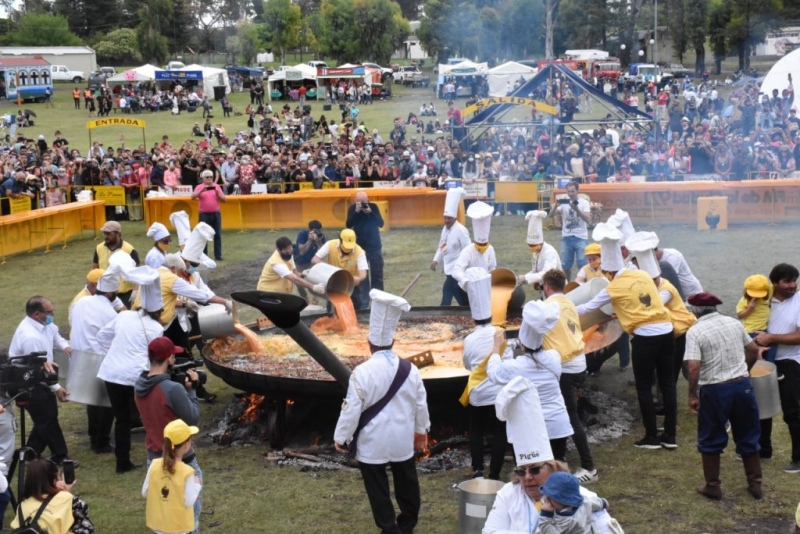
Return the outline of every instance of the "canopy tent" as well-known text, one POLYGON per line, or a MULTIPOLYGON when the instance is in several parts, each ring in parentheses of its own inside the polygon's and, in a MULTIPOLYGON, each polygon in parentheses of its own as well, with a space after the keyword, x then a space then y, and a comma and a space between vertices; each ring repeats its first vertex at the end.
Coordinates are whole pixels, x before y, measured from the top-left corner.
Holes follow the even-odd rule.
POLYGON ((382 76, 382 72, 378 69, 370 67, 347 63, 339 66, 339 68, 350 68, 354 69, 359 68, 364 68, 363 81, 370 87, 375 84, 381 84, 382 76))
POLYGON ((507 96, 507 83, 510 82, 510 86, 513 87, 514 82, 522 77, 527 80, 537 73, 538 69, 512 61, 497 66, 489 70, 487 79, 489 90, 489 96, 507 96))
POLYGON ((465 60, 456 64, 439 64, 438 67, 437 94, 441 95, 442 86, 445 84, 445 79, 449 77, 465 77, 482 76, 488 74, 488 63, 475 63, 469 60, 465 60))
POLYGON ((231 94, 231 87, 227 71, 219 68, 207 67, 197 64, 192 64, 176 70, 185 71, 201 71, 203 78, 202 88, 204 96, 215 97, 214 87, 225 87, 224 94, 231 94))
POLYGON ((288 83, 295 83, 300 82, 309 87, 313 81, 314 90, 318 93, 317 73, 316 68, 303 63, 301 63, 290 68, 281 70, 268 77, 267 84, 267 97, 271 101, 273 91, 276 91, 276 87, 288 83))
POLYGON ((123 83, 136 82, 151 81, 155 80, 155 73, 164 70, 149 64, 145 64, 145 65, 125 71, 107 79, 107 83, 123 83))
POLYGON ((776 62, 766 75, 760 87, 760 92, 771 97, 773 89, 777 89, 780 95, 784 89, 789 88, 791 84, 788 79, 788 75, 792 74, 792 79, 796 79, 800 80, 800 48, 786 55, 776 62))

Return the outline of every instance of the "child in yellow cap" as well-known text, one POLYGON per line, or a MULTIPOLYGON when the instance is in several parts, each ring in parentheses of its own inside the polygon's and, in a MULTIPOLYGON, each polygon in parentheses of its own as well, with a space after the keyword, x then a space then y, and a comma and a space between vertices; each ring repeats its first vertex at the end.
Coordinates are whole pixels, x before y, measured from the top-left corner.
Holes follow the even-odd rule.
POLYGON ((580 284, 585 283, 595 278, 603 277, 604 276, 600 267, 601 253, 601 246, 597 243, 591 243, 585 247, 585 255, 588 263, 582 267, 576 276, 575 281, 580 284))
MULTIPOLYGON (((757 333, 767 331, 770 314, 770 302, 772 295, 772 286, 767 276, 756 274, 747 278, 744 282, 743 294, 736 306, 737 315, 749 335, 755 339, 757 333)), ((773 346, 762 356, 769 361, 773 361, 777 347, 773 346)))
POLYGON ((197 530, 193 509, 195 501, 199 498, 202 487, 194 468, 183 462, 183 457, 192 447, 192 436, 200 432, 197 427, 187 425, 182 419, 176 419, 165 426, 164 433, 164 445, 162 457, 152 461, 142 488, 142 494, 146 499, 146 526, 159 534, 184 534, 197 530))

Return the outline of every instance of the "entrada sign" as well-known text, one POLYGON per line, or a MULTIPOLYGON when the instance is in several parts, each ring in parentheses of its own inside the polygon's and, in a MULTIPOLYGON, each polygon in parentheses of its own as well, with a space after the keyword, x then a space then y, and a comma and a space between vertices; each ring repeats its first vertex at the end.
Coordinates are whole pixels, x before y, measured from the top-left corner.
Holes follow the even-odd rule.
POLYGON ((87 122, 87 128, 91 129, 110 126, 124 126, 140 128, 146 128, 146 121, 140 119, 128 118, 107 118, 105 119, 99 119, 87 122))

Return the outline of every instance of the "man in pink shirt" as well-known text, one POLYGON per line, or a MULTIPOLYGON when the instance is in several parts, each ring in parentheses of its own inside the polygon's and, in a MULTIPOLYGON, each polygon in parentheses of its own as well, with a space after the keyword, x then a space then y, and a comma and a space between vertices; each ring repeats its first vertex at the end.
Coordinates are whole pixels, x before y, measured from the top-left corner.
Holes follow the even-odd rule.
POLYGON ((220 203, 225 202, 226 197, 219 185, 213 182, 214 176, 212 171, 204 169, 201 173, 202 184, 197 185, 190 198, 198 200, 200 214, 199 215, 200 222, 204 222, 211 226, 215 231, 214 240, 214 254, 215 260, 219 261, 223 260, 221 242, 221 222, 220 203))

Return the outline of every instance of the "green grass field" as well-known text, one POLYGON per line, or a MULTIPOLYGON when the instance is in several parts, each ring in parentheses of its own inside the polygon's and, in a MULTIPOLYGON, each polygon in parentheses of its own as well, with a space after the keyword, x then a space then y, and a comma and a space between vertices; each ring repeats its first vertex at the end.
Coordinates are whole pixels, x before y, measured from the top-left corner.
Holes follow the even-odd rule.
MULTIPOLYGON (((764 463, 765 498, 757 503, 746 495, 743 469, 729 448, 723 459, 722 478, 726 499, 716 504, 695 495, 694 486, 701 482, 700 458, 695 449, 695 421, 686 407, 686 382, 679 383, 679 448, 676 452, 636 450, 631 444, 641 436, 640 425, 619 441, 592 447, 601 480, 590 488, 609 500, 612 512, 629 533, 750 533, 785 532, 800 496, 798 478, 780 471, 789 458, 789 437, 781 420, 775 421, 775 459, 764 463)), ((359 475, 353 472, 312 472, 293 467, 277 467, 265 458, 270 445, 219 447, 201 436, 198 457, 205 474, 204 506, 215 513, 203 516, 201 530, 223 533, 359 533, 375 531, 359 475)), ((722 296, 727 314, 732 312, 744 278, 756 272, 767 273, 774 263, 796 261, 800 249, 794 224, 733 226, 727 233, 698 233, 691 227, 667 226, 656 229, 664 245, 680 248, 706 288, 722 296)), ((57 325, 67 334, 67 304, 81 288, 97 242, 88 233, 65 248, 12 256, 0 269, 0 290, 4 312, 0 318, 0 348, 6 347, 23 313, 25 300, 36 293, 49 296, 55 304, 57 325)), ((76 492, 88 501, 99 534, 144 532, 144 500, 140 495, 143 470, 116 476, 113 455, 97 456, 89 450, 84 406, 66 403, 62 408, 62 423, 72 456, 81 461, 76 492)), ((442 274, 428 271, 440 228, 391 229, 384 237, 387 291, 399 292, 418 271, 425 274, 407 297, 413 306, 439 304, 442 274)), ((207 277, 211 286, 232 285, 226 274, 231 267, 249 262, 255 267, 237 271, 236 287, 254 289, 260 270, 258 259, 266 259, 279 235, 294 237, 295 232, 224 231, 225 262, 207 277)), ((451 487, 469 474, 462 469, 421 476, 423 504, 419 533, 449 533, 457 531, 458 493, 451 487)), ((75 147, 87 150, 86 112, 73 110, 68 85, 58 85, 55 110, 28 104, 40 116, 35 126, 24 131, 32 138, 43 132, 49 141, 59 128, 75 147)), ((500 264, 522 274, 530 267, 530 257, 525 241, 525 224, 519 216, 494 218, 492 236, 500 264)), ((386 135, 393 116, 405 116, 433 97, 430 90, 397 88, 397 98, 362 108, 363 119, 386 135)), ((183 140, 200 114, 145 114, 148 144, 168 134, 174 143, 183 140)), ((630 372, 618 373, 614 359, 592 383, 623 398, 638 413, 630 372)), ((202 406, 202 430, 208 430, 220 417, 235 392, 212 375, 208 389, 220 395, 217 404, 202 406)), ((123 234, 143 255, 150 248, 143 223, 123 223, 123 234)), ((95 137, 117 148, 121 131, 132 144, 139 134, 136 130, 98 129, 95 137)), ((223 118, 217 114, 230 133, 244 127, 244 117, 223 118)), ((133 459, 142 462, 145 457, 141 434, 134 441, 133 459)), ((244 109, 246 95, 233 95, 234 107, 244 109)), ((557 246, 559 233, 547 230, 545 239, 557 246)), ((2 101, 0 110, 17 109, 2 101)), ((646 224, 636 220, 637 229, 648 229, 646 224)), ((321 104, 313 103, 315 115, 321 111, 321 104)))

